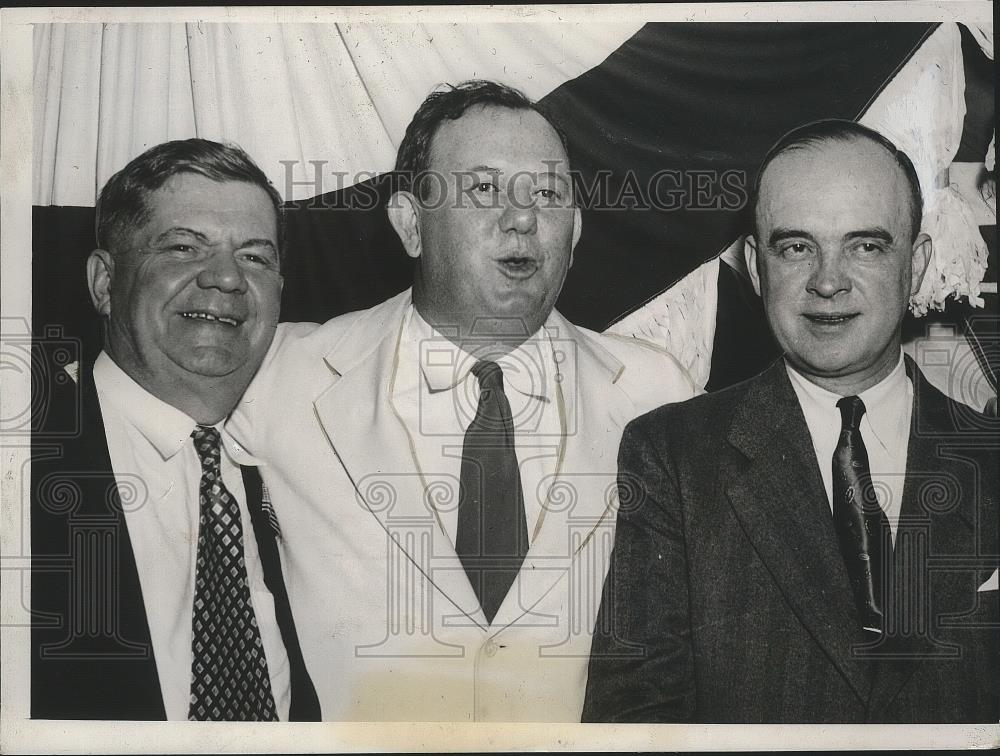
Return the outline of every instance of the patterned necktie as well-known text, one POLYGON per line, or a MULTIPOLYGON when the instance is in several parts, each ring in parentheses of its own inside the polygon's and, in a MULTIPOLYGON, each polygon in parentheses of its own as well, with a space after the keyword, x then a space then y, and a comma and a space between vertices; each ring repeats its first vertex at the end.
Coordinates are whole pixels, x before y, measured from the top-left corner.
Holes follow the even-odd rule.
POLYGON ((858 396, 840 398, 837 404, 842 415, 842 428, 833 459, 833 511, 835 528, 850 581, 862 629, 879 633, 884 632, 884 586, 890 584, 887 578, 892 560, 891 532, 887 517, 879 505, 870 472, 868 456, 861 435, 859 425, 865 411, 864 403, 858 396))
POLYGON ((476 414, 465 435, 461 471, 456 550, 487 618, 491 622, 515 579, 527 552, 528 538, 523 496, 515 446, 514 430, 510 407, 504 392, 502 369, 495 363, 482 360, 471 369, 480 384, 480 396, 476 414))
POLYGON ((276 721, 277 717, 263 645, 251 602, 243 545, 243 533, 238 502, 222 483, 220 465, 220 433, 213 427, 198 426, 191 434, 201 463, 200 515, 192 635, 193 660, 189 719, 220 721, 276 721))

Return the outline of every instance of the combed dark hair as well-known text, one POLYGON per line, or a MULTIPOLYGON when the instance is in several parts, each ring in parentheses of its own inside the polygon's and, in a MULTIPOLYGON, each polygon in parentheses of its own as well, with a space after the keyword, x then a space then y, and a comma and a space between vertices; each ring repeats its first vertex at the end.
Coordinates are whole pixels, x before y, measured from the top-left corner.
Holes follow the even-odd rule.
POLYGON ((756 235, 756 214, 762 177, 767 167, 779 156, 790 151, 818 145, 831 141, 848 142, 855 139, 865 139, 882 147, 893 157, 905 176, 909 185, 910 195, 912 239, 916 237, 920 230, 923 210, 923 199, 916 171, 909 157, 886 137, 875 130, 853 121, 841 119, 824 119, 805 124, 788 132, 773 145, 761 162, 754 179, 750 203, 751 221, 756 235))
POLYGON ((455 85, 439 85, 446 88, 436 90, 424 99, 407 128, 398 150, 395 166, 400 189, 413 192, 422 200, 426 199, 426 182, 422 180, 429 170, 433 137, 445 120, 456 120, 474 106, 491 106, 519 110, 529 110, 538 113, 549 123, 558 135, 568 158, 569 146, 566 136, 541 107, 519 90, 497 82, 486 80, 468 80, 455 85))
POLYGON ((173 176, 185 173, 197 174, 217 182, 240 181, 257 186, 264 190, 271 200, 276 212, 279 257, 283 247, 284 221, 281 196, 258 166, 239 146, 196 138, 166 142, 152 147, 130 162, 107 181, 99 196, 96 209, 96 236, 98 246, 113 251, 125 241, 124 236, 128 231, 145 223, 151 213, 146 199, 173 176))

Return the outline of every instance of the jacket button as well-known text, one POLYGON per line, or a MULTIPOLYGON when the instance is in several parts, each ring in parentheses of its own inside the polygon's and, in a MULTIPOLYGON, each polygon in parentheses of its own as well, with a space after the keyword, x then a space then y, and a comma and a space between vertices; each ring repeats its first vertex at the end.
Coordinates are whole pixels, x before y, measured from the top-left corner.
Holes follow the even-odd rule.
POLYGON ((489 657, 495 656, 498 650, 498 646, 495 641, 491 637, 484 646, 484 650, 485 654, 489 657))

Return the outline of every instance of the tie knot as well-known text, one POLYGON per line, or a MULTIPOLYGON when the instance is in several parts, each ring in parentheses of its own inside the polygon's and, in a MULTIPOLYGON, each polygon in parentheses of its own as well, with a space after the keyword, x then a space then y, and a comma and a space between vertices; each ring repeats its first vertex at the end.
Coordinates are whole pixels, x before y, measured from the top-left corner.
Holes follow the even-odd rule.
POLYGON ((842 419, 842 429, 858 430, 861 420, 866 410, 864 403, 858 396, 848 396, 840 399, 836 404, 840 410, 842 419))
POLYGON ((503 373, 501 368, 497 363, 483 360, 478 362, 471 368, 471 372, 476 376, 481 390, 496 389, 502 393, 504 392, 503 373))
POLYGON ((215 427, 198 425, 191 433, 196 451, 204 469, 218 466, 220 458, 220 433, 215 427))

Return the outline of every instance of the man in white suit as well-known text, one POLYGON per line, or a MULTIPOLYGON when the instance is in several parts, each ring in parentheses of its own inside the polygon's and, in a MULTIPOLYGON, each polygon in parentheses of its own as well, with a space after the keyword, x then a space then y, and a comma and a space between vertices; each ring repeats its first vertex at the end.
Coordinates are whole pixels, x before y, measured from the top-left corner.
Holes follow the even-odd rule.
POLYGON ((591 635, 614 534, 616 454, 625 423, 661 403, 687 399, 696 391, 685 371, 667 353, 635 340, 597 334, 574 326, 553 310, 582 229, 563 137, 521 92, 490 82, 474 81, 434 93, 420 106, 400 146, 396 167, 403 183, 388 205, 389 218, 416 266, 413 288, 367 311, 348 314, 323 324, 280 325, 272 350, 227 428, 246 448, 248 462, 258 461, 282 525, 282 559, 304 654, 319 692, 324 719, 340 720, 578 721, 582 710, 591 635))

